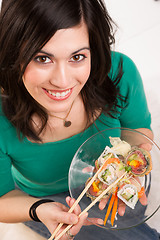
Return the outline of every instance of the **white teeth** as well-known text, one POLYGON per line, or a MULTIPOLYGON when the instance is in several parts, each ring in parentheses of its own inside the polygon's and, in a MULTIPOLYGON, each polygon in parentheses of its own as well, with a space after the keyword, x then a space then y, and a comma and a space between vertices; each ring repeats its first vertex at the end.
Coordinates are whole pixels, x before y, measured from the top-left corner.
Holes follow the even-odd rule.
POLYGON ((49 90, 48 93, 52 95, 53 96, 58 98, 59 97, 64 97, 72 90, 68 90, 64 92, 59 93, 61 92, 54 93, 49 90))
POLYGON ((63 97, 67 94, 64 92, 62 92, 61 95, 63 97))
POLYGON ((56 93, 56 97, 60 97, 62 95, 60 93, 56 93))

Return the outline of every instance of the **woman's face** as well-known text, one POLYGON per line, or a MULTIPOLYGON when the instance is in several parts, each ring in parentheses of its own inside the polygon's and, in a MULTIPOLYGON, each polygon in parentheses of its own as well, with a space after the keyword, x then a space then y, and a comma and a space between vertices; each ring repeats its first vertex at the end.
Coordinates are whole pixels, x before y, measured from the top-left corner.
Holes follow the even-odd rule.
POLYGON ((89 37, 86 25, 83 22, 82 24, 72 28, 59 30, 54 35, 28 65, 24 73, 23 80, 25 86, 28 91, 33 98, 49 112, 54 114, 55 113, 66 112, 73 102, 79 95, 90 74, 91 68, 91 56, 89 42, 89 37))

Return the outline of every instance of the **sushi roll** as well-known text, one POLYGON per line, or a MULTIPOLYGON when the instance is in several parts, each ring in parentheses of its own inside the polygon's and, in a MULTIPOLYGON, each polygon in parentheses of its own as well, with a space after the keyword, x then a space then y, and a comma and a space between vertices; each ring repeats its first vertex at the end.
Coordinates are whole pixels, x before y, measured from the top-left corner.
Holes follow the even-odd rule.
POLYGON ((125 185, 119 190, 117 194, 118 198, 122 200, 126 205, 133 209, 134 209, 136 204, 138 200, 138 193, 137 189, 134 185, 130 184, 127 184, 125 185))
POLYGON ((99 173, 98 177, 100 181, 108 185, 112 184, 117 178, 118 178, 116 173, 117 165, 114 163, 110 163, 112 164, 108 164, 108 166, 99 173))
MULTIPOLYGON (((88 190, 87 189, 86 196, 90 198, 91 200, 92 201, 102 193, 108 186, 99 181, 99 179, 96 179, 92 184, 88 190)), ((89 178, 86 183, 85 186, 87 186, 88 182, 93 178, 89 178)), ((102 197, 103 198, 107 198, 105 197, 109 196, 109 193, 107 193, 107 194, 102 197)))
POLYGON ((149 152, 141 148, 135 147, 133 147, 133 148, 128 154, 126 158, 126 164, 131 167, 131 171, 133 175, 137 176, 141 176, 140 177, 148 174, 152 169, 152 163, 151 156, 149 152))
POLYGON ((98 178, 101 182, 105 184, 110 185, 118 178, 124 173, 125 169, 125 168, 122 162, 117 158, 109 158, 105 163, 103 167, 101 172, 98 174, 98 178))
POLYGON ((112 151, 110 147, 106 146, 104 151, 102 153, 98 159, 98 161, 99 167, 104 164, 104 161, 105 163, 107 159, 112 158, 118 158, 116 154, 112 151))

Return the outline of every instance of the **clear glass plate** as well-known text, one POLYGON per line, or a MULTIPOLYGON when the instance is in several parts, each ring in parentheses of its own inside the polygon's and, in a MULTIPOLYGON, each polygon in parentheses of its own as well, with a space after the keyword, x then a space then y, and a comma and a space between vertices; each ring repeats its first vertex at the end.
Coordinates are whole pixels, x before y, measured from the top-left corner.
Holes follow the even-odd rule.
MULTIPOLYGON (((151 144, 152 148, 150 152, 152 159, 152 170, 149 174, 142 177, 140 179, 143 184, 145 188, 145 193, 147 197, 147 205, 144 206, 138 201, 134 210, 126 206, 124 217, 117 214, 113 226, 112 226, 109 218, 105 226, 103 225, 98 225, 99 227, 107 229, 111 228, 116 229, 127 229, 138 225, 146 221, 154 215, 158 210, 160 206, 160 189, 159 185, 160 173, 160 149, 155 142, 151 140, 143 134, 135 130, 123 128, 110 128, 94 135, 85 141, 80 147, 77 151, 72 161, 69 172, 69 190, 72 197, 76 199, 78 198, 85 186, 85 184, 88 178, 93 176, 93 170, 95 165, 95 161, 98 158, 105 148, 107 144, 107 146, 111 147, 109 137, 119 137, 123 140, 127 142, 132 146, 138 146, 141 144, 151 144)), ((100 218, 104 219, 107 211, 107 205, 104 210, 100 210, 98 206, 99 203, 96 203, 89 211, 89 218, 100 218)), ((91 199, 85 195, 79 203, 83 211, 91 202, 91 199)))

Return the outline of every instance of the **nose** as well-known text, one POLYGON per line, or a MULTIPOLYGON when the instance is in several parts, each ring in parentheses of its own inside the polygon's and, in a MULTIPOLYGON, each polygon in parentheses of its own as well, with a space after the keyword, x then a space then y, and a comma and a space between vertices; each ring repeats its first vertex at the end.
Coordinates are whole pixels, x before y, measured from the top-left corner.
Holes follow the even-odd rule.
POLYGON ((54 66, 52 73, 51 80, 50 78, 50 83, 58 88, 60 88, 64 89, 70 87, 70 74, 66 64, 64 63, 57 63, 56 66, 54 66))

